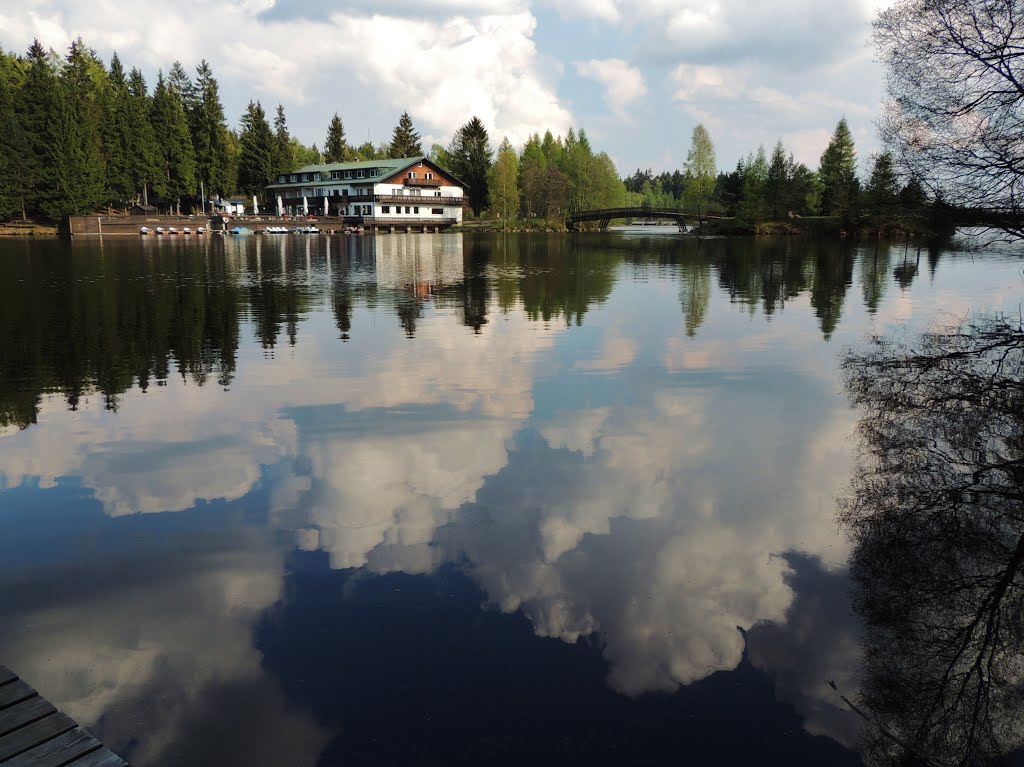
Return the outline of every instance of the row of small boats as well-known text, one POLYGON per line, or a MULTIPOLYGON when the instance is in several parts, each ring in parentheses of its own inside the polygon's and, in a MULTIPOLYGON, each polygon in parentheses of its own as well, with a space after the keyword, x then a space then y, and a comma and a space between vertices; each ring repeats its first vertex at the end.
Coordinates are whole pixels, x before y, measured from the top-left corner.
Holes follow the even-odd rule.
POLYGON ((139 234, 143 236, 181 235, 185 236, 198 235, 203 235, 207 232, 204 227, 198 227, 194 230, 189 227, 185 227, 180 230, 175 227, 170 227, 166 228, 162 227, 151 228, 144 226, 140 228, 139 234))
MULTIPOLYGON (((180 230, 174 227, 160 227, 152 228, 143 226, 138 233, 143 236, 203 235, 207 232, 203 226, 193 229, 186 227, 180 230)), ((313 225, 291 228, 280 226, 271 226, 258 231, 263 234, 318 234, 322 231, 313 225)), ((231 235, 242 236, 256 233, 252 228, 236 226, 226 232, 231 235)), ((363 234, 365 230, 361 227, 345 227, 339 232, 351 235, 363 234)))

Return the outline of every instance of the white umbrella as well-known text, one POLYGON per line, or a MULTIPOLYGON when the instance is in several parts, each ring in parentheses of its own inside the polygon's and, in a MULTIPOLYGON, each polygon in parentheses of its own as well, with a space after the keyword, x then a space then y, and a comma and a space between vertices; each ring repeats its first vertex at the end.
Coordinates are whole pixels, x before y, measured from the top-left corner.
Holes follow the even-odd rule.
POLYGON ((278 216, 283 217, 284 213, 284 204, 281 196, 279 194, 277 197, 277 202, 278 216))
POLYGON ((327 196, 324 196, 323 201, 323 214, 325 217, 329 215, 329 207, 328 200, 327 196))
POLYGON ((253 195, 253 212, 254 216, 259 214, 258 204, 256 195, 253 195))
POLYGON ((306 196, 303 196, 302 204, 303 210, 303 215, 309 216, 308 215, 308 204, 306 196))

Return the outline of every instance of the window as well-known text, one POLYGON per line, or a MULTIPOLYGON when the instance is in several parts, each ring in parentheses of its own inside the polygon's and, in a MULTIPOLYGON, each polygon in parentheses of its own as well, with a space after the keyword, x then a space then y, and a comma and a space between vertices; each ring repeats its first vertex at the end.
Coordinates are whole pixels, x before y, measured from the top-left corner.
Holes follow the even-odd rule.
POLYGON ((352 177, 352 172, 350 171, 344 171, 344 178, 347 179, 351 179, 352 177))
POLYGON ((308 174, 302 174, 302 181, 307 183, 310 179, 310 174, 306 173, 308 174))
POLYGON ((363 211, 364 215, 370 215, 371 211, 371 207, 370 205, 367 205, 363 206, 363 211))
POLYGON ((431 212, 432 212, 433 215, 443 215, 443 208, 433 208, 431 212))
POLYGON ((356 177, 359 178, 364 178, 365 176, 365 171, 363 170, 358 170, 356 173, 356 177))
POLYGON ((437 197, 441 197, 442 195, 440 191, 439 190, 435 192, 435 196, 437 197))
POLYGON ((278 183, 286 183, 287 181, 287 176, 285 175, 280 175, 278 178, 278 183))
POLYGON ((334 180, 340 180, 342 177, 341 171, 333 170, 335 171, 331 171, 331 178, 334 180))
POLYGON ((318 181, 322 180, 320 172, 315 172, 314 175, 314 181, 318 181))
POLYGON ((290 177, 290 182, 294 183, 298 181, 298 176, 294 174, 293 173, 290 177))
POLYGON ((405 208, 405 213, 408 214, 410 213, 410 209, 407 205, 405 208))
POLYGON ((377 177, 378 175, 378 170, 376 169, 371 169, 369 172, 370 177, 377 177))
POLYGON ((432 180, 433 176, 432 172, 426 172, 424 177, 428 180, 432 180))
POLYGON ((390 206, 382 206, 381 209, 381 213, 384 214, 389 214, 390 212, 390 206))
POLYGON ((414 214, 419 214, 419 207, 414 207, 413 210, 414 214))
POLYGON ((408 175, 409 179, 415 179, 417 175, 415 171, 410 171, 408 175))

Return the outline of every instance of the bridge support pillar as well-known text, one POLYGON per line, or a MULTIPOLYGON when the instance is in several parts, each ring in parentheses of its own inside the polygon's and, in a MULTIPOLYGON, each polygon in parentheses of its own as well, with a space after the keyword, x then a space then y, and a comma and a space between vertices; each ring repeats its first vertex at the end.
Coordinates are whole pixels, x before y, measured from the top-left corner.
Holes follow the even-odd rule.
POLYGON ((610 222, 610 218, 602 218, 599 223, 599 230, 604 231, 609 227, 610 222))

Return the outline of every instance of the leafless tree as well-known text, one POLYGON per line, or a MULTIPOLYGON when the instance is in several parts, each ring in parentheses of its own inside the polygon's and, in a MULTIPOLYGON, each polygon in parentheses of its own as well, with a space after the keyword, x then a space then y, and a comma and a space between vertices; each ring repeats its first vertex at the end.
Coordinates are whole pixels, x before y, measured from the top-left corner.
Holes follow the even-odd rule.
POLYGON ((1024 235, 1021 219, 1024 187, 1024 26, 1024 7, 1019 0, 898 0, 891 8, 880 13, 874 24, 873 39, 887 72, 888 108, 880 124, 882 135, 904 171, 951 204, 991 212, 987 220, 1018 237, 1024 235))
POLYGON ((857 703, 870 723, 866 733, 868 760, 877 764, 996 765, 1024 743, 1024 335, 1024 324, 1001 317, 986 317, 963 326, 938 329, 908 343, 875 338, 868 349, 847 353, 842 363, 850 401, 861 410, 858 462, 846 496, 840 500, 840 519, 855 541, 850 571, 855 585, 854 605, 864 622, 864 678, 857 703))

